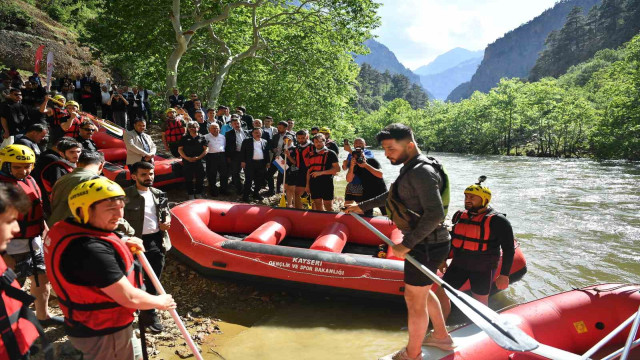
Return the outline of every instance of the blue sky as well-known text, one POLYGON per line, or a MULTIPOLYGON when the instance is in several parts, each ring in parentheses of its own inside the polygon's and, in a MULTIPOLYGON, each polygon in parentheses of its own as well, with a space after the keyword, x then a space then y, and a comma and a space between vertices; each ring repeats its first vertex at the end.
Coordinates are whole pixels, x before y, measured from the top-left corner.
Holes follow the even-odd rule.
POLYGON ((414 69, 427 64, 437 56, 456 47, 462 47, 471 50, 481 50, 507 32, 532 19, 554 5, 557 0, 376 0, 383 5, 378 9, 382 24, 374 33, 379 41, 391 49, 405 66, 414 69))

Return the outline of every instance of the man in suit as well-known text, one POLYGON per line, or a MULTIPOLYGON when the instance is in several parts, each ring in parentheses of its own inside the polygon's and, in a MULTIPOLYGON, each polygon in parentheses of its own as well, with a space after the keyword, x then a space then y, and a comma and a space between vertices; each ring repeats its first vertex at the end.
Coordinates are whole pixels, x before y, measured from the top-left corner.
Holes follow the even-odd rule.
POLYGON ((241 153, 242 159, 241 166, 245 172, 245 180, 242 200, 248 203, 250 194, 253 184, 253 194, 254 200, 260 201, 264 198, 259 193, 260 189, 264 186, 264 182, 267 169, 270 167, 269 158, 269 149, 267 140, 261 138, 263 130, 257 126, 251 132, 252 138, 248 138, 243 141, 241 147, 241 153))
POLYGON ((253 126, 253 116, 246 113, 246 108, 243 106, 238 106, 234 109, 236 110, 236 114, 240 116, 241 118, 241 125, 246 125, 247 130, 252 130, 253 126))
POLYGON ((271 136, 270 132, 262 128, 263 123, 261 119, 254 119, 253 122, 253 128, 257 128, 261 129, 261 138, 266 140, 269 143, 271 140, 271 136))
MULTIPOLYGON (((273 136, 270 142, 270 151, 272 154, 272 159, 282 154, 284 146, 284 137, 288 134, 291 138, 295 138, 295 134, 293 132, 287 131, 288 124, 284 121, 280 121, 277 126, 277 132, 273 136)), ((283 174, 279 172, 275 166, 271 166, 267 172, 266 179, 269 190, 267 195, 270 196, 281 192, 281 188, 283 181, 283 174), (274 183, 273 176, 278 171, 276 188, 274 188, 274 183)))
POLYGON ((232 176, 232 182, 237 194, 242 194, 242 181, 240 176, 242 159, 241 150, 242 142, 250 136, 240 127, 240 117, 237 115, 233 115, 230 122, 232 129, 225 133, 225 155, 228 166, 229 172, 228 174, 232 176))
POLYGON ((185 100, 184 96, 180 95, 177 88, 173 88, 172 91, 172 95, 169 96, 169 100, 171 105, 171 108, 175 108, 178 106, 183 107, 185 102, 185 100))
POLYGON ((152 163, 157 149, 155 144, 150 136, 144 132, 146 129, 146 121, 142 118, 136 118, 132 129, 134 130, 126 131, 123 137, 127 152, 126 164, 130 166, 139 161, 144 161, 152 163))

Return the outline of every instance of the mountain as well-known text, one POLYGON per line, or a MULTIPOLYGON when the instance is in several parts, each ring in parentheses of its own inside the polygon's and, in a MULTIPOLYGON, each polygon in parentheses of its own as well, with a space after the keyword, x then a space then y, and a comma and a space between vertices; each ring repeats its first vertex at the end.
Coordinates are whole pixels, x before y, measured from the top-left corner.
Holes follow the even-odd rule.
MULTIPOLYGON (((454 89, 459 85, 470 80, 477 70, 483 58, 482 52, 468 52, 476 56, 457 63, 453 62, 449 63, 448 67, 438 73, 423 75, 421 73, 420 77, 423 87, 428 89, 432 94, 431 98, 444 101, 451 92, 454 89)), ((421 68, 428 72, 428 67, 438 61, 442 57, 438 57, 435 61, 428 65, 421 68)), ((438 65, 436 68, 442 67, 442 65, 438 65)), ((444 62, 440 62, 440 64, 445 64, 444 62)))
POLYGON ((372 39, 368 39, 364 44, 370 49, 370 53, 366 55, 359 55, 355 56, 354 61, 361 66, 364 62, 372 66, 371 67, 380 72, 388 71, 392 74, 401 74, 407 77, 413 83, 422 86, 419 76, 414 73, 399 62, 394 53, 384 45, 372 39))
POLYGON ((438 74, 457 66, 467 61, 483 57, 484 52, 483 50, 473 51, 457 47, 439 56, 429 64, 418 68, 413 72, 421 76, 438 74))
POLYGON ((529 22, 509 32, 485 48, 484 59, 470 81, 462 84, 455 88, 447 98, 447 100, 456 101, 470 97, 474 91, 487 92, 498 83, 502 77, 528 77, 530 71, 534 65, 540 53, 544 48, 546 38, 553 31, 562 28, 568 15, 574 6, 580 6, 586 14, 594 5, 599 4, 601 0, 561 0, 552 8, 547 10, 529 22))

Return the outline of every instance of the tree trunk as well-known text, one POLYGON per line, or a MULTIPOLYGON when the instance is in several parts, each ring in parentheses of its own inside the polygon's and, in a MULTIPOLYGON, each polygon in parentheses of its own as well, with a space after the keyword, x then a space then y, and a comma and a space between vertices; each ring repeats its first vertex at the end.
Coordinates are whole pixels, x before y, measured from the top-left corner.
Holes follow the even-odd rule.
POLYGON ((219 65, 219 68, 215 76, 214 81, 208 96, 208 101, 209 107, 216 108, 217 104, 222 88, 224 82, 232 66, 235 62, 233 57, 229 57, 219 65))

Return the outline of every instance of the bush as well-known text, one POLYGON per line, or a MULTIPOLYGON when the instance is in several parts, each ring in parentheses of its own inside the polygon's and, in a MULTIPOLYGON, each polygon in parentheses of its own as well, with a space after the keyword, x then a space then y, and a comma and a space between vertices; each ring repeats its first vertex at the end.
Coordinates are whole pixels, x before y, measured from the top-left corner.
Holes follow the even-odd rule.
POLYGON ((23 10, 14 4, 4 2, 0 2, 0 30, 20 30, 31 27, 33 21, 31 16, 23 10))

